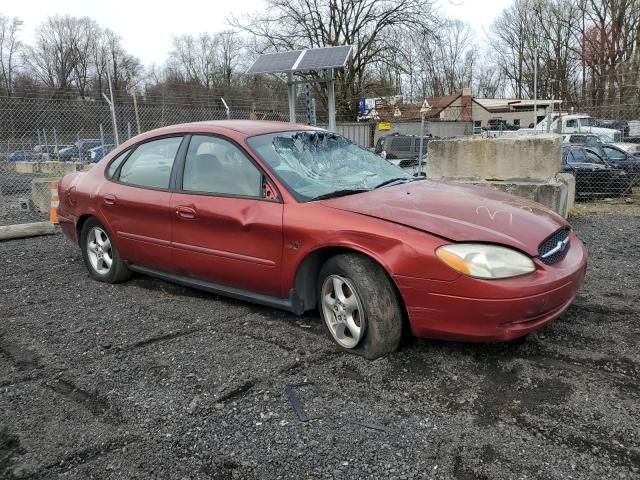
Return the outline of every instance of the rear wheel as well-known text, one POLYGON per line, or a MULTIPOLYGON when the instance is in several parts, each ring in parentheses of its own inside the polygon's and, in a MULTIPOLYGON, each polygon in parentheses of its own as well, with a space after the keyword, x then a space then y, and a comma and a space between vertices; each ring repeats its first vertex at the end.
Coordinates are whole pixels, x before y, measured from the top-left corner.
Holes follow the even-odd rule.
POLYGON ((340 254, 329 259, 322 267, 318 278, 318 302, 320 313, 332 338, 340 347, 349 352, 364 356, 369 359, 375 359, 398 348, 402 334, 402 313, 399 301, 393 285, 382 267, 372 260, 360 254, 340 254))
POLYGON ((129 278, 131 274, 125 263, 121 259, 116 247, 106 229, 97 219, 91 218, 84 223, 81 233, 81 246, 84 262, 92 278, 99 281, 107 283, 117 283, 125 280, 129 278))

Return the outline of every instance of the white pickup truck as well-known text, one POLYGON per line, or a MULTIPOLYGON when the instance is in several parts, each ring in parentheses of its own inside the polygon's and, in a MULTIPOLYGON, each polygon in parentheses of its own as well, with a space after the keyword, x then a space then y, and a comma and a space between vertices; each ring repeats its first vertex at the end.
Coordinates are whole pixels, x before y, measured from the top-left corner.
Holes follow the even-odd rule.
MULTIPOLYGON (((577 114, 554 114, 549 130, 550 133, 568 134, 577 133, 588 133, 596 135, 607 141, 620 141, 621 137, 621 131, 619 130, 592 126, 592 119, 589 115, 577 114)), ((523 128, 516 131, 517 134, 538 133, 546 133, 548 119, 544 118, 535 128, 523 128)))

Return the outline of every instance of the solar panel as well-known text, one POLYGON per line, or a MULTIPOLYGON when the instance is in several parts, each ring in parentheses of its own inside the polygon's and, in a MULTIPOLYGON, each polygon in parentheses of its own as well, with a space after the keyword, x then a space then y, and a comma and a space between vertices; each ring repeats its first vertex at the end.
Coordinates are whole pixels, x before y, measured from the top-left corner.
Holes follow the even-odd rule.
POLYGON ((246 73, 250 74, 273 73, 279 73, 297 71, 317 70, 329 68, 340 68, 344 67, 353 47, 349 46, 330 47, 302 50, 295 50, 281 53, 263 54, 259 56, 246 73))
POLYGON ((332 47, 312 49, 308 49, 299 61, 297 65, 292 68, 296 71, 315 70, 320 69, 344 67, 351 52, 352 46, 341 46, 339 47, 332 47))
POLYGON ((291 71, 292 68, 301 54, 302 50, 296 50, 281 53, 263 54, 259 56, 247 72, 249 74, 272 73, 278 73, 291 71))

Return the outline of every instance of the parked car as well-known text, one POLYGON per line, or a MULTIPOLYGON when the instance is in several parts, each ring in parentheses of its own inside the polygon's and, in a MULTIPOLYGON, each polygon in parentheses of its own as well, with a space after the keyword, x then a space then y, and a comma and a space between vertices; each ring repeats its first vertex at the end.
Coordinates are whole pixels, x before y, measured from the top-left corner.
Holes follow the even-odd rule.
POLYGON ((640 158, 632 155, 612 144, 587 146, 586 149, 605 159, 609 164, 626 172, 632 184, 637 184, 640 180, 640 158))
POLYGON ((33 159, 33 152, 29 151, 23 151, 17 151, 13 152, 7 157, 9 161, 29 161, 33 159))
MULTIPOLYGON (((375 148, 375 152, 390 162, 402 168, 412 167, 418 165, 420 146, 420 136, 399 134, 395 133, 378 138, 375 148)), ((423 154, 426 155, 428 148, 428 144, 431 139, 430 135, 423 138, 423 154)))
POLYGON ((587 259, 586 249, 563 218, 539 204, 501 192, 464 185, 445 184, 414 177, 371 152, 334 133, 312 127, 279 122, 231 120, 175 125, 136 136, 113 151, 88 171, 68 174, 61 180, 58 216, 63 232, 79 246, 91 278, 113 284, 127 279, 133 270, 189 286, 302 314, 306 310, 318 309, 331 337, 344 349, 373 359, 397 348, 405 327, 416 336, 475 341, 506 341, 521 337, 553 321, 568 308, 583 280, 587 259))
POLYGON ((593 134, 562 134, 563 140, 563 144, 587 145, 596 144, 602 144, 606 142, 600 136, 593 134))
POLYGON ((596 153, 593 149, 581 146, 567 146, 563 148, 561 171, 572 173, 576 179, 576 199, 590 199, 600 197, 616 197, 624 195, 630 191, 633 179, 623 170, 610 164, 601 156, 596 153))
POLYGON ((66 148, 58 153, 58 159, 62 161, 90 161, 91 157, 90 150, 103 144, 103 141, 99 139, 80 139, 73 146, 66 148))
POLYGON ((32 160, 44 161, 51 160, 56 160, 60 151, 65 149, 71 147, 71 145, 36 145, 33 150, 32 160))
POLYGON ((93 148, 89 150, 89 157, 91 163, 95 163, 101 159, 107 154, 115 148, 115 144, 108 144, 104 145, 101 145, 97 147, 93 148))

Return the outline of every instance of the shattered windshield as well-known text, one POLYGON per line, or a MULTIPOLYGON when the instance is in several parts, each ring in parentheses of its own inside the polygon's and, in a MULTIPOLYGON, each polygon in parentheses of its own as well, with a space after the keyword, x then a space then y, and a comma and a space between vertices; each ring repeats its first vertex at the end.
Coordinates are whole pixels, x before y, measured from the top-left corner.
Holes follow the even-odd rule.
POLYGON ((323 131, 301 131, 297 132, 280 132, 252 137, 248 139, 248 143, 281 181, 286 184, 293 195, 300 201, 305 201, 325 197, 370 190, 384 183, 395 180, 399 182, 413 180, 414 177, 371 152, 334 133, 323 131))

